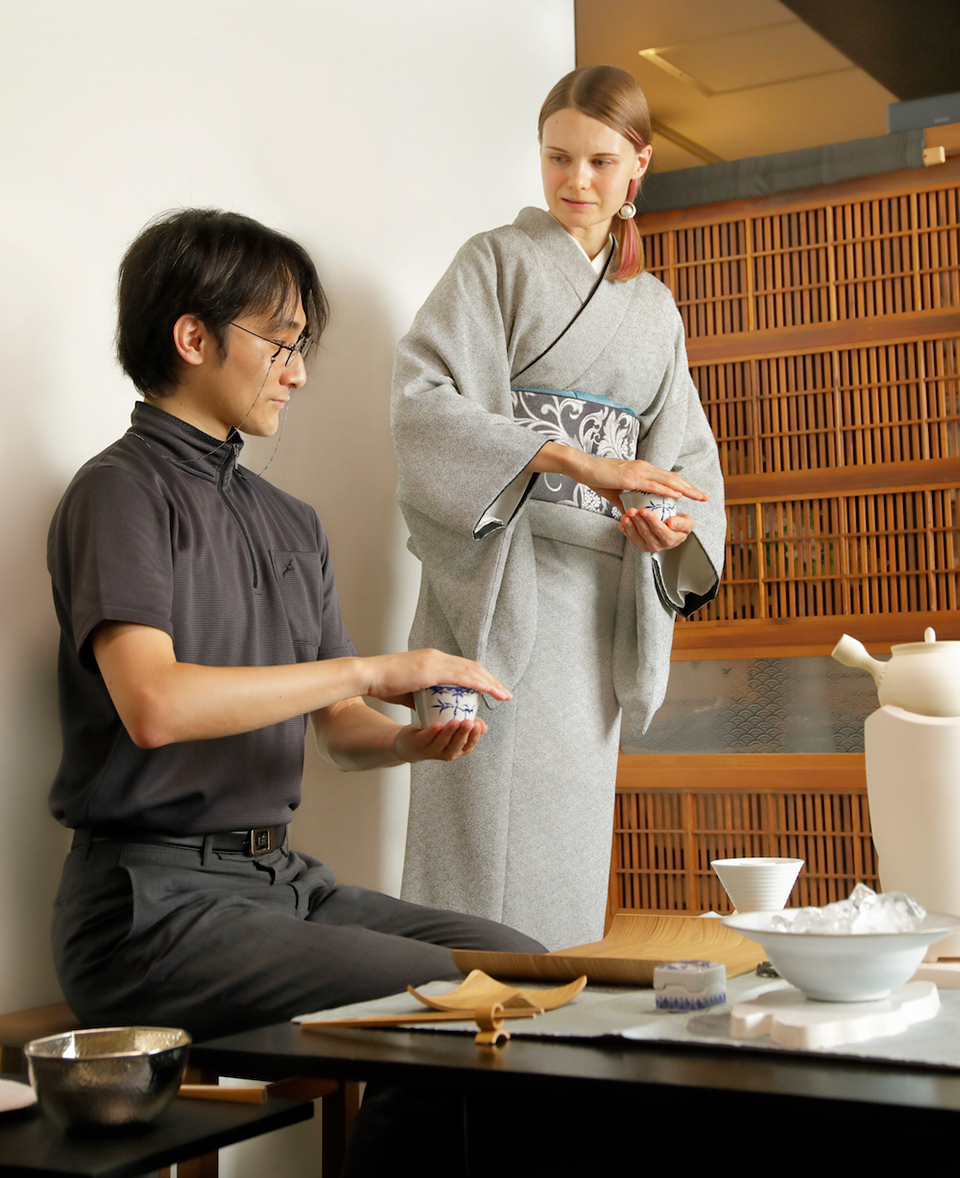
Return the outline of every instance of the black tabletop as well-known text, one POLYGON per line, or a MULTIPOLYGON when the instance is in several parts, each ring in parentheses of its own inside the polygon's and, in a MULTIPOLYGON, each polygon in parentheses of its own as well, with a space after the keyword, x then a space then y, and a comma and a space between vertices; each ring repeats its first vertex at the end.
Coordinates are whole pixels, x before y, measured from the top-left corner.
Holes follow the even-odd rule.
POLYGON ((270 1078, 298 1074, 350 1079, 408 1080, 412 1075, 470 1088, 507 1083, 524 1087, 547 1083, 559 1086, 678 1087, 852 1101, 960 1112, 960 1073, 943 1069, 863 1061, 833 1057, 666 1043, 640 1043, 612 1037, 584 1041, 513 1038, 500 1048, 477 1048, 472 1035, 441 1032, 356 1030, 304 1031, 294 1024, 283 1023, 192 1045, 192 1065, 221 1074, 270 1078))
POLYGON ((259 1105, 176 1098, 152 1125, 114 1130, 95 1135, 66 1134, 54 1126, 35 1106, 25 1110, 0 1114, 0 1178, 37 1178, 41 1175, 60 1178, 132 1178, 307 1119, 313 1116, 313 1103, 295 1101, 272 1101, 259 1105))
POLYGON ((941 1069, 772 1051, 629 1041, 613 1037, 584 1041, 513 1038, 500 1048, 478 1048, 472 1034, 344 1029, 316 1033, 285 1023, 193 1045, 192 1064, 225 1075, 271 1078, 296 1074, 432 1086, 461 1093, 476 1155, 470 1174, 504 1173, 502 1147, 491 1126, 502 1126, 506 1110, 518 1110, 524 1126, 532 1126, 530 1152, 534 1163, 563 1165, 574 1156, 588 1157, 590 1165, 622 1164, 636 1144, 636 1127, 642 1123, 647 1161, 668 1163, 677 1147, 696 1144, 704 1131, 753 1132, 761 1125, 793 1125, 793 1140, 835 1138, 831 1158, 860 1165, 884 1160, 892 1135, 954 1135, 960 1127, 960 1073, 941 1069), (596 1126, 615 1127, 617 1131, 598 1133, 596 1126))

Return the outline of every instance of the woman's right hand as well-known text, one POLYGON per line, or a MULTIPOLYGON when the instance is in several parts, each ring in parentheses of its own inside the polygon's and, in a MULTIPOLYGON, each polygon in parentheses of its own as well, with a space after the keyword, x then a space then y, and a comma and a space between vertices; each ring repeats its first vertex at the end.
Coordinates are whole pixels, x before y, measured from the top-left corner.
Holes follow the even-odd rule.
POLYGON ((682 497, 700 501, 708 501, 709 495, 694 486, 677 473, 659 468, 643 460, 625 460, 586 456, 592 459, 591 468, 586 473, 588 477, 580 480, 623 512, 624 508, 620 498, 620 491, 635 490, 645 491, 678 499, 682 497))
POLYGON ((501 701, 512 698, 511 693, 479 663, 433 649, 423 649, 362 659, 368 679, 366 689, 361 693, 389 702, 413 708, 413 691, 440 684, 459 686, 486 693, 501 701))
POLYGON ((548 441, 526 467, 528 471, 564 474, 589 487, 624 512, 619 492, 629 490, 648 491, 678 499, 684 497, 700 501, 708 501, 709 495, 694 486, 677 473, 659 468, 643 460, 613 459, 589 454, 573 447, 548 441))

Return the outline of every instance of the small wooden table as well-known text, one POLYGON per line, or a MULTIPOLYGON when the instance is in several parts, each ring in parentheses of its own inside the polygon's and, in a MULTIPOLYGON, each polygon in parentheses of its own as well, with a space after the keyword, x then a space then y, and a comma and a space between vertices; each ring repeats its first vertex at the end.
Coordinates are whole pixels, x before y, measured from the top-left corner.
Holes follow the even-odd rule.
POLYGON ((94 1135, 66 1134, 54 1126, 36 1107, 0 1115, 0 1178, 133 1178, 311 1118, 315 1109, 310 1101, 273 1100, 261 1105, 194 1100, 177 1098, 153 1124, 94 1135))

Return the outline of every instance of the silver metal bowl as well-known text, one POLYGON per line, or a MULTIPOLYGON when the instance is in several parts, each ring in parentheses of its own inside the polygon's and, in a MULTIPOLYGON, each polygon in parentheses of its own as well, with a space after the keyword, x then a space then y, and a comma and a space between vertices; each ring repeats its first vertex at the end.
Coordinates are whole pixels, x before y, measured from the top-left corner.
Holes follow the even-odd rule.
POLYGON ((132 1026, 75 1031, 31 1041, 25 1048, 30 1079, 44 1113, 64 1129, 92 1126, 114 1126, 153 1121, 175 1096, 185 1072, 191 1038, 185 1031, 174 1028, 132 1026))

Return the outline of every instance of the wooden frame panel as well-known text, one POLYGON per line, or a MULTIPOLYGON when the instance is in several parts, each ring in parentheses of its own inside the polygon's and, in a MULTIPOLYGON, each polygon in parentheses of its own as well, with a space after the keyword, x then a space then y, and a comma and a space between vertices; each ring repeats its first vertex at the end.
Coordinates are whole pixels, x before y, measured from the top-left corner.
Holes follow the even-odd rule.
POLYGON ((863 754, 759 754, 691 755, 621 755, 618 770, 609 909, 660 912, 731 912, 731 906, 710 865, 711 859, 757 855, 804 858, 805 866, 789 901, 790 905, 821 905, 846 897, 858 880, 879 889, 876 853, 871 839, 863 754))

